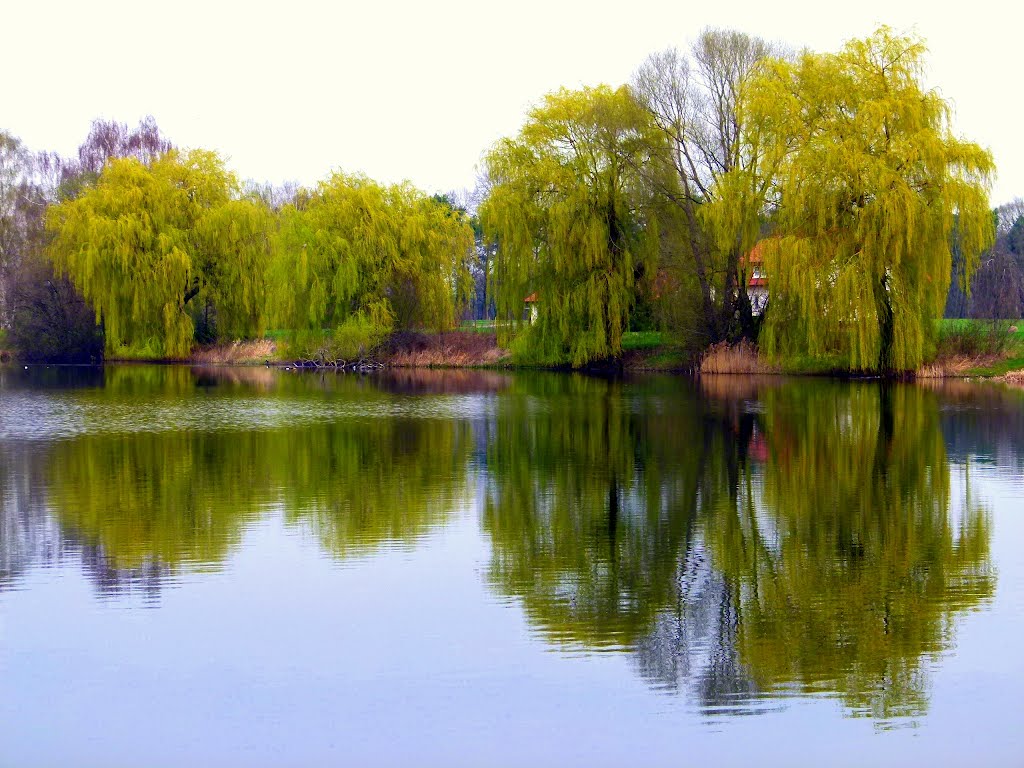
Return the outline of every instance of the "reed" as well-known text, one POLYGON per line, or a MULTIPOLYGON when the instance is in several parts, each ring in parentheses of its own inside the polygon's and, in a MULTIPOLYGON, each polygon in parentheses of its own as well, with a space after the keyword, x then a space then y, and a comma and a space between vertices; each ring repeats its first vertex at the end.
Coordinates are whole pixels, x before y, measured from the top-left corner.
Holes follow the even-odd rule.
POLYGON ((190 362, 207 365, 235 365, 249 363, 258 363, 274 360, 276 355, 277 347, 276 343, 270 339, 261 339, 246 341, 235 341, 228 344, 219 344, 195 349, 190 357, 190 362))
POLYGON ((469 331, 456 331, 434 335, 407 333, 395 335, 391 341, 391 350, 382 361, 389 365, 397 367, 470 367, 493 365, 501 362, 508 352, 497 347, 495 335, 469 331))
POLYGON ((776 373, 777 369, 761 360, 755 346, 748 341, 744 340, 734 344, 723 342, 713 345, 706 350, 701 358, 698 371, 702 374, 765 374, 776 373))
POLYGON ((989 354, 990 355, 951 355, 943 357, 923 366, 915 372, 915 378, 920 379, 965 377, 971 370, 987 368, 998 362, 1001 356, 989 354))

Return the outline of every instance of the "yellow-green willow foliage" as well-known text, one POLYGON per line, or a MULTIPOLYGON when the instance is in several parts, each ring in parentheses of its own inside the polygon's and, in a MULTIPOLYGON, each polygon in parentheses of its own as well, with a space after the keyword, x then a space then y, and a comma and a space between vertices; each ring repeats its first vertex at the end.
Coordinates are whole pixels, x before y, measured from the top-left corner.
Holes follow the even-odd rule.
POLYGON ((993 234, 987 191, 994 168, 990 152, 951 135, 949 106, 936 91, 926 91, 920 82, 925 48, 918 40, 896 36, 884 26, 869 39, 851 41, 837 54, 803 53, 796 62, 776 61, 749 85, 745 104, 749 124, 757 127, 766 152, 786 155, 777 176, 778 209, 773 220, 774 236, 764 241, 765 266, 770 282, 770 305, 761 348, 773 356, 807 355, 830 358, 852 370, 909 371, 922 364, 933 332, 933 319, 941 315, 950 281, 952 236, 958 237, 969 277, 993 234))
POLYGON ((656 228, 644 220, 641 208, 645 197, 638 170, 657 138, 650 134, 647 116, 625 87, 616 90, 604 86, 576 91, 563 90, 549 95, 531 113, 517 138, 501 140, 487 155, 485 163, 492 187, 479 212, 485 234, 497 247, 489 280, 496 300, 501 340, 506 345, 524 326, 524 298, 534 295, 537 318, 515 348, 523 358, 544 363, 571 363, 576 366, 619 354, 640 276, 653 274, 657 243, 656 228))
POLYGON ((921 714, 927 707, 927 659, 953 645, 954 618, 992 597, 995 581, 989 558, 990 525, 985 511, 965 497, 951 504, 950 471, 935 396, 910 386, 798 384, 766 392, 762 422, 765 455, 760 474, 745 473, 736 505, 718 506, 706 533, 715 565, 736 588, 739 658, 761 689, 798 686, 803 692, 837 691, 854 713, 884 718, 921 714))
POLYGON ((261 204, 239 198, 238 183, 215 153, 201 151, 169 152, 148 165, 134 159, 116 159, 107 164, 96 183, 76 198, 51 207, 47 223, 53 237, 49 252, 57 270, 66 274, 95 309, 104 326, 108 351, 123 345, 145 347, 160 355, 181 356, 190 352, 194 327, 188 311, 192 301, 213 303, 222 335, 243 336, 262 333, 266 266, 269 253, 270 214, 261 204))
POLYGON ((321 331, 363 321, 382 330, 418 328, 445 330, 454 326, 460 304, 468 294, 472 283, 468 268, 474 245, 473 233, 464 214, 406 184, 385 187, 365 177, 338 173, 319 185, 317 190, 283 209, 280 235, 271 270, 274 313, 281 325, 298 331, 321 331))

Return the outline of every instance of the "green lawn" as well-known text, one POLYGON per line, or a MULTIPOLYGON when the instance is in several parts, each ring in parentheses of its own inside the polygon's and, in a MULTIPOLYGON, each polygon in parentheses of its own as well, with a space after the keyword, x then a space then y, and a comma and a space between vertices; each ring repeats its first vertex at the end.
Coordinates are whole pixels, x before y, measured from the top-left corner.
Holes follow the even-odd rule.
POLYGON ((1001 376, 1012 371, 1024 370, 1024 356, 1015 355, 1004 359, 990 366, 968 369, 963 374, 967 376, 983 376, 987 377, 996 376, 1001 376))
POLYGON ((463 331, 485 333, 494 333, 496 330, 496 325, 494 320, 475 320, 462 323, 457 330, 463 331))
POLYGON ((624 350, 652 349, 662 346, 666 344, 666 340, 661 332, 657 331, 638 331, 634 332, 624 332, 622 346, 624 350))
POLYGON ((980 357, 993 356, 1010 358, 1024 356, 1024 322, 1007 320, 951 319, 936 320, 937 338, 936 355, 939 360, 958 356, 967 357, 980 357))

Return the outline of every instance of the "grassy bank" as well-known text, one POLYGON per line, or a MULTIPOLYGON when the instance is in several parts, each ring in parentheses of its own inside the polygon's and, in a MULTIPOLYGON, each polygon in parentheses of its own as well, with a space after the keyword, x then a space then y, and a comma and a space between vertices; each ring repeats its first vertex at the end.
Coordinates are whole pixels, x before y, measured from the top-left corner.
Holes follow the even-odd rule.
POLYGON ((952 320, 937 320, 937 347, 934 360, 918 372, 918 377, 998 377, 1024 369, 1024 321, 956 319, 952 320))

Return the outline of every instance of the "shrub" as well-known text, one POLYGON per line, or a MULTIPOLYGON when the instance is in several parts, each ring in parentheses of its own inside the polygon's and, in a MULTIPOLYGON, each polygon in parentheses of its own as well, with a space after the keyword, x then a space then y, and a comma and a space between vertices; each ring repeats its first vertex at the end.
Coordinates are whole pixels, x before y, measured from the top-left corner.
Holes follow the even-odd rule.
POLYGON ((1015 335, 1010 331, 1011 322, 1007 320, 965 320, 944 321, 940 324, 936 351, 939 358, 958 357, 977 357, 1000 356, 1006 353, 1015 341, 1015 335))
POLYGON ((94 312, 66 278, 55 276, 49 264, 38 258, 28 258, 19 266, 12 282, 10 299, 12 312, 8 341, 19 359, 31 362, 84 363, 101 361, 103 357, 104 338, 102 329, 98 327, 94 312))
POLYGON ((362 313, 356 313, 335 329, 316 331, 305 330, 295 332, 285 346, 285 356, 289 358, 314 361, 318 363, 332 365, 338 363, 355 361, 372 355, 388 334, 388 329, 373 322, 362 313))

